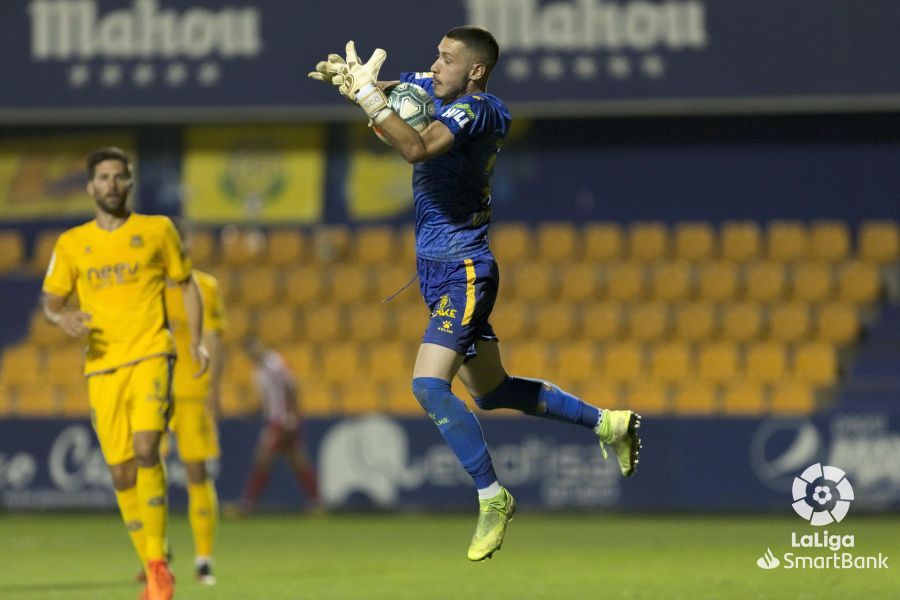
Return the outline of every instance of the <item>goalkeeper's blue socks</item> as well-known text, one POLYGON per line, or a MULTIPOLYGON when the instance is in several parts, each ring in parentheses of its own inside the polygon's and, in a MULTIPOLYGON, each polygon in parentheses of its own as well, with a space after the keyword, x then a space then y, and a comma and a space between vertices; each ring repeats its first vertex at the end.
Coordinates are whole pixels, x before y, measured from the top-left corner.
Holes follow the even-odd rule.
POLYGON ((472 478, 478 490, 493 490, 497 485, 497 480, 481 427, 476 417, 466 406, 464 402, 452 393, 450 383, 441 379, 428 377, 413 378, 412 386, 414 395, 436 425, 447 443, 454 452, 462 465, 472 478))
POLYGON ((600 422, 601 410, 562 390, 553 384, 539 380, 508 376, 499 386, 487 394, 475 400, 476 404, 484 410, 503 408, 518 410, 530 415, 581 425, 593 430, 600 422))

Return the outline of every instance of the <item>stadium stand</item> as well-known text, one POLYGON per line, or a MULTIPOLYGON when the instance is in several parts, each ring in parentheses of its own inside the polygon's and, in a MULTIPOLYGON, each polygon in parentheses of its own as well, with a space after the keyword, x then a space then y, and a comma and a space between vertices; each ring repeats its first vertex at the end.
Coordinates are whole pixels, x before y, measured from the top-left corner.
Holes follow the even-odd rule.
MULTIPOLYGON (((500 224, 492 231, 492 243, 502 272, 501 299, 491 321, 504 343, 502 348, 508 369, 524 376, 547 373, 561 386, 602 405, 621 404, 653 414, 708 415, 808 414, 827 403, 840 383, 859 338, 895 284, 900 248, 900 228, 892 221, 863 221, 854 234, 844 222, 783 220, 762 224, 751 221, 726 221, 719 225, 689 220, 669 226, 661 222, 500 224)), ((282 351, 302 381, 307 412, 318 415, 382 410, 415 415, 421 410, 409 392, 410 372, 428 313, 415 289, 400 291, 412 275, 411 228, 376 225, 353 230, 337 225, 308 230, 197 230, 192 237, 194 262, 217 277, 228 305, 228 365, 221 403, 226 416, 252 412, 251 369, 237 344, 252 331, 282 351)), ((88 405, 80 372, 81 350, 34 310, 28 318, 27 338, 3 349, 0 365, 0 414, 26 416, 86 416, 88 405)), ((0 272, 43 273, 58 231, 37 234, 29 257, 16 231, 0 231, 0 272)))

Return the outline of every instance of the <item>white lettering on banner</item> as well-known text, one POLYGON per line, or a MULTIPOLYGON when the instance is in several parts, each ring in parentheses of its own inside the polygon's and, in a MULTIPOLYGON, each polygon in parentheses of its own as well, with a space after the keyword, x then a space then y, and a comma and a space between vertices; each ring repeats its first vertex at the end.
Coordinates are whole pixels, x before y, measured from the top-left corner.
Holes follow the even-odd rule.
POLYGON ((885 414, 866 414, 864 415, 847 415, 835 417, 830 424, 831 440, 828 456, 828 463, 845 465, 847 471, 852 474, 856 488, 859 492, 861 506, 876 507, 885 506, 897 501, 900 496, 900 470, 896 469, 900 461, 900 434, 891 430, 889 417, 885 414))
POLYGON ((194 7, 180 14, 174 9, 160 10, 158 0, 135 0, 131 9, 109 11, 104 15, 98 15, 98 0, 31 0, 28 8, 31 19, 31 57, 38 61, 61 60, 82 60, 100 57, 108 60, 123 59, 140 59, 185 57, 189 59, 203 59, 217 54, 225 58, 258 56, 262 50, 259 9, 254 7, 239 8, 225 7, 217 11, 194 7))
MULTIPOLYGON (((327 431, 320 445, 319 462, 320 484, 323 497, 327 505, 338 506, 357 494, 363 494, 379 507, 396 506, 401 491, 430 486, 441 488, 471 485, 471 479, 462 467, 451 449, 442 443, 429 446, 416 457, 411 456, 406 430, 394 420, 382 415, 371 415, 342 421, 327 431)), ((527 436, 517 443, 491 445, 494 466, 503 482, 511 487, 536 486, 542 501, 550 506, 603 506, 615 504, 621 493, 619 469, 615 461, 602 461, 595 445, 558 443, 551 438, 527 436)))
POLYGON ((665 50, 702 49, 708 45, 705 4, 698 0, 671 0, 660 2, 637 0, 614 2, 599 0, 578 0, 558 1, 540 6, 538 0, 466 0, 469 22, 484 26, 495 34, 504 52, 546 50, 565 51, 624 50, 647 51, 658 47, 665 50))
POLYGON ((79 491, 87 487, 108 487, 110 483, 110 475, 99 447, 93 444, 93 437, 89 428, 82 425, 71 425, 63 430, 52 443, 48 458, 48 469, 51 480, 58 489, 64 491, 79 491))
POLYGON ((0 452, 0 490, 9 488, 10 489, 18 490, 26 488, 34 478, 36 471, 36 461, 32 455, 25 452, 17 452, 8 457, 4 454, 0 452))

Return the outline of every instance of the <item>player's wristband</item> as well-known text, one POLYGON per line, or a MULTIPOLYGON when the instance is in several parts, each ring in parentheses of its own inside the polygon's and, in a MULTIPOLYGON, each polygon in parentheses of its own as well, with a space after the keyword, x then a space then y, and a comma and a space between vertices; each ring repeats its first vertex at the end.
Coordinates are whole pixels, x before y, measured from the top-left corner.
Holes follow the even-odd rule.
POLYGON ((389 110, 387 99, 383 91, 373 84, 368 84, 361 89, 357 95, 357 102, 370 118, 377 124, 385 119, 389 110))

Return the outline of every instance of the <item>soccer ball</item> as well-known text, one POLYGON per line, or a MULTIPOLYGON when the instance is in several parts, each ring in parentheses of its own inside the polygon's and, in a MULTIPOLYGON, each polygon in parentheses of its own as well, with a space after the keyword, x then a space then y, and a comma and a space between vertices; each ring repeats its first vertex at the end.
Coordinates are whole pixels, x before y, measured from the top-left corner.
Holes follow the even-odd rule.
MULTIPOLYGON (((420 86, 412 83, 400 83, 391 90, 388 96, 389 107, 402 118, 405 122, 418 131, 423 131, 433 120, 435 112, 435 104, 428 92, 420 86)), ((390 146, 390 143, 377 126, 373 125, 373 130, 380 140, 390 146)))

